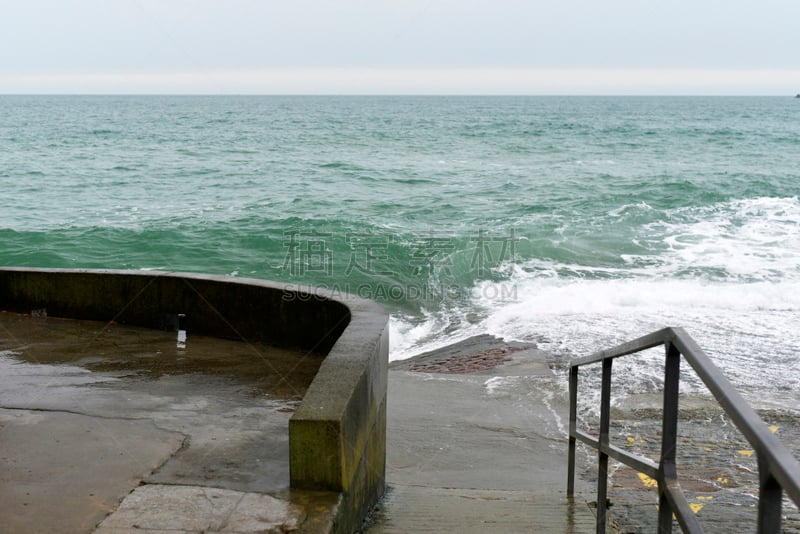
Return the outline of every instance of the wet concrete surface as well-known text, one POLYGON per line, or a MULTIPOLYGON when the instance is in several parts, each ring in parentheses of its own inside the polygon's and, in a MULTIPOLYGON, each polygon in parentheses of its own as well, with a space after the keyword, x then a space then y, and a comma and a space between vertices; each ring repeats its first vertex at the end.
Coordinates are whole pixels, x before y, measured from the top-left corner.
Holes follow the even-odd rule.
POLYGON ((331 511, 338 502, 338 494, 319 492, 296 492, 273 495, 251 492, 245 492, 201 486, 184 486, 148 484, 137 487, 121 504, 118 509, 99 525, 93 534, 200 533, 220 533, 231 534, 260 533, 279 534, 284 532, 325 533, 331 530, 331 511))
POLYGON ((93 417, 62 412, 0 409, 0 461, 3 467, 0 477, 0 532, 90 532, 100 519, 112 512, 127 493, 182 446, 185 437, 181 434, 156 428, 152 421, 93 417))
MULTIPOLYGON (((0 482, 0 517, 8 532, 89 532, 138 485, 203 487, 242 493, 268 495, 285 502, 308 501, 301 493, 289 491, 288 421, 317 370, 322 357, 267 346, 188 335, 186 349, 177 348, 176 333, 91 322, 27 316, 0 312, 0 447, 3 466, 0 482)), ((328 513, 336 501, 329 495, 316 500, 328 513)), ((283 521, 272 516, 264 525, 271 524, 280 531, 283 521)), ((319 518, 305 513, 303 521, 313 524, 319 518)))
MULTIPOLYGON (((579 444, 575 500, 565 498, 568 410, 566 361, 521 343, 506 344, 489 336, 480 336, 403 361, 392 363, 389 378, 387 473, 390 489, 367 532, 373 534, 408 532, 594 532, 598 452, 579 444)), ((683 393, 680 402, 678 457, 679 481, 702 525, 710 532, 756 532, 758 484, 757 461, 754 451, 710 395, 683 393)), ((656 482, 615 461, 610 462, 608 529, 612 532, 641 533, 657 531, 657 493, 656 482)), ((661 392, 631 394, 612 409, 611 442, 634 453, 658 460, 661 440, 661 392)), ((760 410, 761 417, 786 446, 800 458, 800 415, 791 405, 783 410, 760 410)), ((800 513, 795 505, 784 498, 782 532, 800 532, 800 513)), ((596 434, 598 421, 584 413, 579 427, 596 434)))
POLYGON ((367 532, 377 534, 422 532, 435 533, 533 533, 566 534, 595 532, 595 519, 582 502, 571 502, 546 490, 529 491, 476 490, 460 488, 441 488, 421 486, 391 486, 380 508, 373 518, 374 523, 367 532))
POLYGON ((553 357, 529 344, 507 344, 490 336, 481 336, 389 366, 387 461, 389 491, 365 531, 370 534, 413 532, 536 532, 569 533, 594 532, 596 519, 589 504, 593 497, 593 487, 579 480, 574 501, 566 498, 566 453, 567 397, 553 371, 553 357))
MULTIPOLYGON (((242 343, 189 336, 186 350, 177 350, 175 333, 0 313, 0 514, 5 532, 91 532, 96 524, 100 534, 143 532, 287 532, 327 532, 338 495, 289 490, 287 422, 319 365, 320 358, 242 343)), ((363 529, 370 534, 401 532, 593 532, 597 453, 579 447, 577 493, 573 500, 566 499, 566 455, 567 399, 564 362, 527 344, 510 344, 485 336, 392 365, 389 375, 387 458, 388 493, 363 529)), ((757 489, 756 460, 746 443, 708 397, 683 395, 681 401, 679 473, 688 498, 708 531, 754 531, 757 489)), ((612 461, 610 524, 611 532, 654 532, 657 496, 651 481, 612 461)), ((655 459, 660 442, 660 395, 642 393, 612 413, 612 442, 655 459)), ((793 411, 773 411, 760 414, 784 442, 800 454, 800 420, 793 411)), ((800 514, 788 501, 784 506, 785 532, 800 532, 800 514)))

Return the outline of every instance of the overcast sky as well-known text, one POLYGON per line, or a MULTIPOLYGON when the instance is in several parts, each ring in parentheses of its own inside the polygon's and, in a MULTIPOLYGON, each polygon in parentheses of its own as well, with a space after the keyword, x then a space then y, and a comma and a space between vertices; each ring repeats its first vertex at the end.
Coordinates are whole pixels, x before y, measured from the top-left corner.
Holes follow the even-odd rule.
POLYGON ((155 93, 372 94, 794 94, 800 92, 800 0, 279 0, 0 0, 0 93, 155 93))

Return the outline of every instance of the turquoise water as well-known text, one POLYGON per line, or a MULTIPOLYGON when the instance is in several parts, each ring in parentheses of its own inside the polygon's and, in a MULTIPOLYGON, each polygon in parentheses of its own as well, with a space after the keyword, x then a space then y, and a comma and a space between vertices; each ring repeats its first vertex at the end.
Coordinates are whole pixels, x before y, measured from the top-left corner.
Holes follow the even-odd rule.
MULTIPOLYGON (((392 358, 400 358, 480 332, 534 341, 566 358, 623 341, 667 324, 685 326, 751 399, 797 405, 800 285, 800 103, 790 98, 584 97, 50 97, 0 96, 0 265, 197 271, 315 285, 379 300, 392 312, 392 358)), ((652 375, 632 370, 632 384, 646 384, 652 375)))

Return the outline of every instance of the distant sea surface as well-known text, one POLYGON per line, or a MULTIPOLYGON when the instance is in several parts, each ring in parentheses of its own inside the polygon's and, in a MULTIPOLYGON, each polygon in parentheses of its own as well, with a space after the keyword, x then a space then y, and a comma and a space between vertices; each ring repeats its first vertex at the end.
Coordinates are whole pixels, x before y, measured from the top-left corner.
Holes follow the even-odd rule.
MULTIPOLYGON (((591 97, 120 97, 1 96, 0 105, 0 265, 13 266, 189 271, 268 279, 353 293, 382 302, 392 314, 392 359, 402 358, 479 333, 535 342, 566 361, 669 325, 684 326, 750 400, 763 407, 798 408, 800 387, 800 102, 791 98, 591 97)), ((655 357, 627 365, 628 388, 653 388, 660 371, 655 357)))

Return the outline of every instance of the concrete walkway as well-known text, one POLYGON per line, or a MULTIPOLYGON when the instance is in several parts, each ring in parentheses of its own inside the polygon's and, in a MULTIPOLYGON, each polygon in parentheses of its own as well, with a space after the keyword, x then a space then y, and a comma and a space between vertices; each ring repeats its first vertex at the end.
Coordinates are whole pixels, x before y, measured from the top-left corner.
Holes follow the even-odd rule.
POLYGON ((588 503, 594 498, 593 488, 579 481, 579 492, 572 503, 566 499, 566 397, 561 380, 551 371, 547 354, 525 345, 511 345, 512 352, 505 355, 500 352, 507 345, 489 338, 477 338, 453 347, 394 364, 389 377, 387 460, 389 492, 366 529, 367 534, 418 532, 487 532, 522 533, 539 532, 568 533, 595 532, 595 517, 588 503), (440 372, 453 365, 461 372, 440 372), (428 369, 436 372, 417 372, 408 369, 428 369))
POLYGON ((34 318, 0 312, 0 533, 84 534, 95 531, 102 534, 158 532, 185 533, 213 532, 242 533, 293 531, 302 526, 304 532, 328 532, 338 493, 292 491, 289 487, 288 420, 319 364, 300 365, 277 349, 209 338, 190 337, 185 349, 178 350, 174 333, 82 321, 34 318), (296 366, 293 373, 280 369, 282 363, 296 366))
MULTIPOLYGON (((295 369, 292 381, 265 382, 263 365, 278 366, 285 356, 254 346, 206 338, 190 338, 186 350, 176 350, 174 334, 86 322, 29 318, 0 313, 0 532, 126 534, 152 532, 190 533, 209 532, 328 532, 338 494, 298 492, 288 488, 288 417, 316 371, 314 366, 295 369)), ((566 397, 562 378, 551 371, 548 355, 527 345, 502 343, 487 336, 394 365, 389 377, 387 466, 388 494, 365 528, 369 534, 419 532, 593 532, 595 519, 588 504, 594 489, 583 485, 573 503, 566 500, 566 397)))

